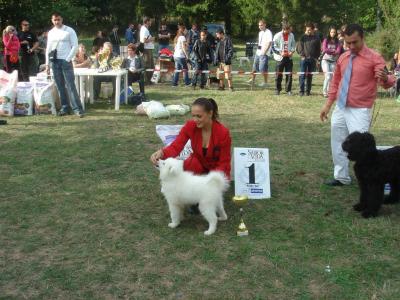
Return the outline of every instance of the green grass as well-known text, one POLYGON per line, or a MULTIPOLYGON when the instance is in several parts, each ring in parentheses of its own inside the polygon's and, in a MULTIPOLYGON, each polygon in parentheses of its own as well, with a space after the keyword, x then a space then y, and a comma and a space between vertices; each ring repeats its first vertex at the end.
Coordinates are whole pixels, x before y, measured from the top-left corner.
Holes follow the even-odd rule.
MULTIPOLYGON (((208 224, 200 216, 190 216, 175 230, 168 228, 169 216, 167 206, 160 191, 157 171, 150 164, 149 155, 162 145, 155 133, 155 124, 182 124, 190 117, 174 117, 168 120, 150 120, 146 117, 134 115, 132 107, 124 106, 116 113, 112 106, 102 103, 89 106, 86 118, 41 116, 8 119, 9 124, 0 128, 0 299, 104 299, 117 298, 152 299, 397 299, 400 294, 400 206, 384 206, 378 218, 365 220, 352 210, 358 194, 357 185, 339 188, 328 188, 322 185, 323 180, 333 175, 330 152, 329 123, 319 122, 319 111, 322 103, 320 79, 313 89, 316 95, 309 97, 273 96, 273 89, 249 91, 244 79, 235 77, 235 93, 218 92, 213 88, 200 94, 216 99, 220 107, 221 120, 230 128, 234 146, 270 148, 270 159, 272 199, 252 201, 246 209, 245 219, 250 231, 250 236, 240 238, 235 235, 239 219, 238 209, 231 204, 232 188, 226 195, 225 207, 229 218, 227 222, 220 222, 216 233, 209 238, 202 235, 208 224), (327 264, 332 268, 330 273, 324 272, 327 264)), ((379 100, 382 106, 373 130, 379 144, 398 144, 398 118, 400 107, 388 98, 379 100)), ((201 92, 182 88, 173 89, 165 84, 147 88, 148 98, 167 103, 191 103, 201 92)), ((293 91, 298 90, 296 78, 293 91)))

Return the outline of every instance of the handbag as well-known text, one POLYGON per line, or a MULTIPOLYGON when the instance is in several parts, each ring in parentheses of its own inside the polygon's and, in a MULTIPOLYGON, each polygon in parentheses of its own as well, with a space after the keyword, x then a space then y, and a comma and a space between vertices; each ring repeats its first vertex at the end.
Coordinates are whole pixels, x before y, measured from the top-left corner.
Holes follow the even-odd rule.
POLYGON ((10 62, 14 64, 17 63, 18 63, 19 59, 19 57, 17 53, 14 53, 10 55, 9 60, 10 62))
POLYGON ((137 51, 142 54, 144 53, 144 43, 142 43, 140 42, 137 47, 137 51))
POLYGON ((48 57, 49 55, 49 61, 54 62, 57 58, 57 47, 59 43, 59 41, 57 41, 55 48, 49 52, 48 57))
POLYGON ((54 62, 57 58, 57 49, 53 49, 55 50, 50 51, 48 55, 49 55, 49 61, 54 62))

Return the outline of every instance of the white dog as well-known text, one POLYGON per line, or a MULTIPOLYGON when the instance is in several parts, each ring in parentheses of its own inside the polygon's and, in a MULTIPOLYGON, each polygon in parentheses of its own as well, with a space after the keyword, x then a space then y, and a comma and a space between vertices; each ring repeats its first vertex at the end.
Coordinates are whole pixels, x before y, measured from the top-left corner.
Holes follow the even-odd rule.
POLYGON ((168 159, 159 161, 160 177, 162 189, 161 190, 167 200, 171 217, 171 223, 168 224, 169 227, 174 228, 178 226, 183 218, 184 208, 191 205, 199 204, 199 209, 202 214, 209 224, 209 229, 203 233, 208 236, 215 232, 217 225, 217 221, 227 220, 227 216, 223 204, 223 193, 229 188, 229 183, 222 172, 213 171, 206 175, 197 175, 183 170, 183 161, 169 157, 168 159))

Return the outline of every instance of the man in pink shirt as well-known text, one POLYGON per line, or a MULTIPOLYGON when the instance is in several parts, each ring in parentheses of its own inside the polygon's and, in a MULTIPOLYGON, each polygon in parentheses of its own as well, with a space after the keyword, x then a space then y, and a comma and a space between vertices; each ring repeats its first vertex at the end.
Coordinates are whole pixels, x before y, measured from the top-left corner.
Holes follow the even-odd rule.
POLYGON ((386 65, 384 60, 381 55, 370 49, 364 43, 364 35, 363 28, 357 24, 349 24, 344 33, 344 39, 350 50, 344 53, 339 57, 330 87, 327 101, 320 113, 321 122, 327 120, 332 105, 337 99, 337 104, 332 114, 331 123, 331 144, 334 167, 334 179, 325 182, 326 185, 333 186, 339 186, 351 184, 351 179, 349 175, 349 162, 346 154, 341 148, 342 143, 350 133, 356 131, 365 132, 369 130, 373 105, 376 98, 377 88, 377 83, 386 89, 392 87, 395 81, 394 77, 387 75, 386 65))

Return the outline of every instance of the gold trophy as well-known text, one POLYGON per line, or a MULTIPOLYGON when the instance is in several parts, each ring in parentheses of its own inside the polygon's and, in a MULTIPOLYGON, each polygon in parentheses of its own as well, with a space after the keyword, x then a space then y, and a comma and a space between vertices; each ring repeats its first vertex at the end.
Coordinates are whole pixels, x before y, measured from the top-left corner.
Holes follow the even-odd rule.
POLYGON ((232 199, 236 206, 240 207, 240 223, 237 230, 237 235, 240 236, 245 236, 249 235, 248 230, 243 220, 243 215, 244 213, 243 208, 248 202, 248 197, 246 196, 234 196, 232 199))

